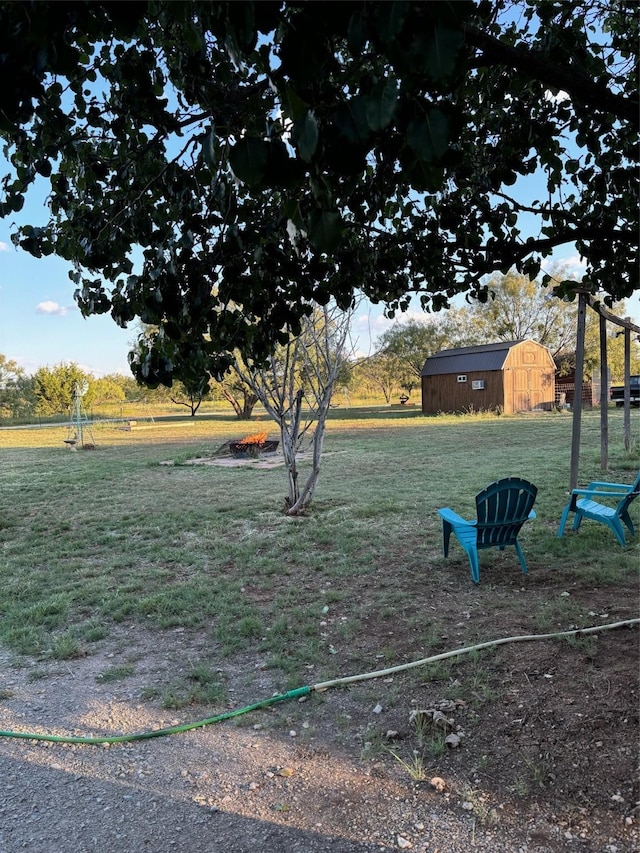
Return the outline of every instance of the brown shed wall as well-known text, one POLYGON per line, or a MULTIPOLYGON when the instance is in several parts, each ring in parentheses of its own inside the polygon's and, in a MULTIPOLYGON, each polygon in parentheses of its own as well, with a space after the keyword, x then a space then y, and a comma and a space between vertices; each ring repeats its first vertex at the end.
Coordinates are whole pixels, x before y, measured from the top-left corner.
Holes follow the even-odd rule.
POLYGON ((427 413, 448 412, 471 410, 491 410, 505 405, 503 384, 501 371, 466 373, 467 382, 457 382, 457 374, 448 374, 436 376, 422 376, 422 386, 423 412, 427 413), (485 388, 481 390, 473 390, 472 384, 473 380, 484 380, 485 388))

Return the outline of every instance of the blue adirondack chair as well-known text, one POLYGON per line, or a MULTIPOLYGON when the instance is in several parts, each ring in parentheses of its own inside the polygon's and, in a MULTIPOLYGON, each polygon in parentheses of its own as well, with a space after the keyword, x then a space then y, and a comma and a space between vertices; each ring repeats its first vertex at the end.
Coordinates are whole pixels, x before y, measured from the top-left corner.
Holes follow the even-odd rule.
POLYGON ((624 546, 626 542, 624 523, 632 536, 636 535, 629 511, 629 505, 640 495, 640 471, 634 483, 630 485, 596 481, 591 482, 586 489, 573 489, 569 503, 565 507, 562 514, 558 534, 558 538, 562 537, 568 517, 570 512, 574 512, 573 530, 577 530, 584 518, 605 524, 612 530, 619 544, 624 546), (611 504, 617 497, 618 501, 615 507, 603 502, 608 500, 611 504))
POLYGON ((478 551, 496 546, 501 550, 508 546, 514 546, 518 555, 523 574, 528 572, 523 552, 517 538, 521 528, 528 519, 534 519, 536 515, 532 508, 537 494, 537 487, 522 478, 510 477, 495 481, 476 495, 477 520, 467 521, 449 508, 438 509, 443 525, 443 545, 444 557, 448 556, 450 536, 454 534, 468 555, 473 582, 480 583, 480 576, 478 551))

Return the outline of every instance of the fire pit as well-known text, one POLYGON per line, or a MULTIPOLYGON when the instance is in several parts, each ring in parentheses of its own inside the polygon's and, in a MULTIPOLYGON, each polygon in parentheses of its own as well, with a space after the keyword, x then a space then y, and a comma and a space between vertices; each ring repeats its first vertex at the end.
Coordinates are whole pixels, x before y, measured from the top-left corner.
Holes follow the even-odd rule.
POLYGON ((230 441, 229 446, 231 454, 236 458, 257 457, 261 454, 268 453, 274 453, 277 449, 279 442, 277 441, 268 440, 266 431, 247 436, 239 441, 230 441))

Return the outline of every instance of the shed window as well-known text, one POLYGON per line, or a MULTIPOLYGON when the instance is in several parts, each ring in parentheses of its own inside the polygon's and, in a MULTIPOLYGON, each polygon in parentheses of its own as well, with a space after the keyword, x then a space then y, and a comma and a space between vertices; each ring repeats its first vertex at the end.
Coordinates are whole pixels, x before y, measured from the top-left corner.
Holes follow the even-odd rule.
POLYGON ((457 378, 457 382, 459 383, 463 383, 467 381, 467 376, 465 375, 458 375, 457 378))
POLYGON ((472 380, 472 390, 484 390, 485 386, 485 382, 483 378, 478 380, 472 380))

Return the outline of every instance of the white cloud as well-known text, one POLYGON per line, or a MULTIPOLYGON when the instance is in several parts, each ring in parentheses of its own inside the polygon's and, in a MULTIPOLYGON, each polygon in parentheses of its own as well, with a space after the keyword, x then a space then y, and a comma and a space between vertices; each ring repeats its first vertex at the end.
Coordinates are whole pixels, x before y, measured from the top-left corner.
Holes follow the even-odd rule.
POLYGON ((17 354, 18 355, 9 353, 8 358, 16 362, 19 366, 23 368, 28 375, 32 375, 41 365, 34 359, 17 354))
POLYGON ((397 312, 395 319, 400 323, 416 322, 425 325, 429 325, 435 322, 434 314, 419 310, 418 311, 410 309, 404 312, 397 312))
POLYGON ((545 99, 557 103, 562 101, 571 100, 569 95, 565 90, 560 90, 555 94, 548 90, 545 90, 545 99))
POLYGON ((0 241, 0 252, 6 252, 10 251, 10 248, 8 244, 4 242, 0 241))
POLYGON ((371 312, 367 313, 359 314, 352 320, 352 329, 358 331, 376 331, 382 328, 387 328, 391 321, 384 317, 381 313, 374 315, 371 312))
MULTIPOLYGON (((581 279, 585 272, 586 264, 584 258, 577 254, 560 257, 553 256, 553 263, 548 271, 557 273, 561 271, 561 273, 571 279, 581 279)), ((545 264, 542 269, 546 269, 545 264)))
POLYGON ((50 315, 65 316, 68 312, 68 308, 60 305, 56 302, 50 300, 39 303, 36 307, 36 313, 41 314, 50 315))

